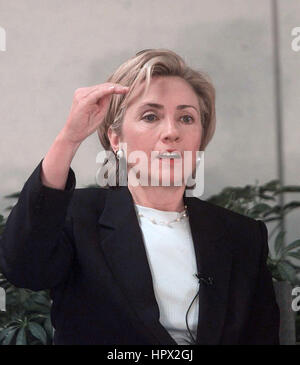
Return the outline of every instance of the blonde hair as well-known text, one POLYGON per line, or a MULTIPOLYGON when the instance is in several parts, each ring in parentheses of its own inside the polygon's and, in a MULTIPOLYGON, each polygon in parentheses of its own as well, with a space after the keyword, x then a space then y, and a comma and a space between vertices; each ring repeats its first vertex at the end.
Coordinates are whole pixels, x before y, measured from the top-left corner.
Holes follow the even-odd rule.
POLYGON ((202 72, 193 69, 186 65, 185 61, 173 51, 166 49, 147 49, 137 53, 136 55, 120 65, 118 69, 107 79, 107 82, 118 83, 124 86, 129 86, 129 91, 125 94, 113 94, 106 114, 97 131, 101 144, 106 151, 112 151, 107 132, 110 127, 121 137, 122 132, 122 124, 126 110, 132 98, 133 90, 146 80, 144 92, 146 92, 151 82, 151 77, 160 76, 177 76, 182 78, 191 86, 198 97, 203 130, 200 150, 204 151, 206 147, 212 138, 215 131, 216 122, 215 109, 215 89, 207 75, 202 72))

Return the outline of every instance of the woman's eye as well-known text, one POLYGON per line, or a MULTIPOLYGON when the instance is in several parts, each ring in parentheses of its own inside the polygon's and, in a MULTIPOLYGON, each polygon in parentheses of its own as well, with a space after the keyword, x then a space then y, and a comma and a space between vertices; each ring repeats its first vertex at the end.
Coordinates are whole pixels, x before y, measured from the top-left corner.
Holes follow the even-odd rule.
POLYGON ((151 117, 155 117, 155 118, 157 117, 153 114, 147 114, 149 115, 145 115, 145 116, 141 118, 144 120, 149 121, 147 122, 152 122, 155 120, 151 117))
MULTIPOLYGON (((144 116, 143 115, 142 120, 146 120, 148 122, 154 122, 156 120, 157 116, 154 114, 148 114, 144 116)), ((188 115, 185 115, 181 117, 181 120, 182 118, 185 124, 189 124, 193 123, 194 119, 192 116, 188 115)))
POLYGON ((188 123, 192 123, 194 120, 194 118, 188 115, 186 115, 181 118, 185 118, 185 122, 188 123), (189 118, 191 119, 186 119, 189 118))

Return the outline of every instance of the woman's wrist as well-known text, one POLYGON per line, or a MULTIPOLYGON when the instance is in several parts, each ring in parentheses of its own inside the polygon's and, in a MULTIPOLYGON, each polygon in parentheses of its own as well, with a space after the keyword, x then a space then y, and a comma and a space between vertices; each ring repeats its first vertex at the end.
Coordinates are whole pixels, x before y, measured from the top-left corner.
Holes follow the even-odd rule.
POLYGON ((70 139, 64 129, 62 129, 55 139, 55 142, 58 143, 63 146, 68 150, 74 151, 74 153, 76 152, 81 143, 82 142, 75 142, 70 139))

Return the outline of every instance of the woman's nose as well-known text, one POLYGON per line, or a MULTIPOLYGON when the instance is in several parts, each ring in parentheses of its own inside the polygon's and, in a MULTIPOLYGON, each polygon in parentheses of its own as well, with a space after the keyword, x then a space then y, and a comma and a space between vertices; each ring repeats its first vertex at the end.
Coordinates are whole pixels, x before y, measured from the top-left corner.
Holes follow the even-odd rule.
POLYGON ((171 119, 166 119, 163 124, 162 138, 163 140, 176 141, 180 138, 180 132, 175 120, 170 118, 171 119))

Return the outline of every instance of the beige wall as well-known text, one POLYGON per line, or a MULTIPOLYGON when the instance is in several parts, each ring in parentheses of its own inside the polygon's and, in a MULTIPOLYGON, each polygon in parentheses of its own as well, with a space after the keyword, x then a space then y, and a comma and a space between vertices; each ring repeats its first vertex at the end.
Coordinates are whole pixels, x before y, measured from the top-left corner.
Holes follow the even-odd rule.
MULTIPOLYGON (((205 155, 206 166, 204 199, 228 185, 241 185, 254 183, 257 178, 261 183, 277 177, 276 145, 276 131, 272 68, 273 62, 269 0, 100 0, 16 0, 12 1, 0 0, 0 26, 5 27, 7 37, 6 52, 0 52, 0 169, 1 173, 0 196, 1 212, 9 202, 3 196, 19 190, 48 149, 65 122, 71 105, 73 93, 76 88, 104 82, 119 64, 143 48, 169 48, 180 54, 192 66, 208 72, 213 80, 217 90, 217 127, 216 134, 205 155)), ((296 0, 280 1, 280 35, 282 59, 285 183, 299 184, 299 121, 300 83, 299 79, 300 53, 291 50, 291 28, 299 26, 300 2, 296 0)), ((96 169, 95 159, 100 147, 95 133, 82 144, 72 164, 77 180, 77 188, 94 182, 96 169)), ((288 220, 289 240, 300 238, 299 217, 298 212, 288 220)))

